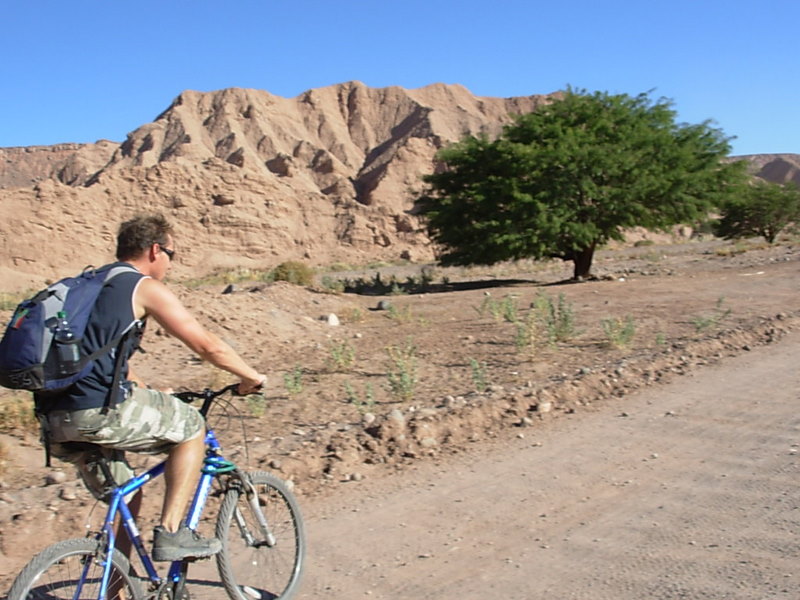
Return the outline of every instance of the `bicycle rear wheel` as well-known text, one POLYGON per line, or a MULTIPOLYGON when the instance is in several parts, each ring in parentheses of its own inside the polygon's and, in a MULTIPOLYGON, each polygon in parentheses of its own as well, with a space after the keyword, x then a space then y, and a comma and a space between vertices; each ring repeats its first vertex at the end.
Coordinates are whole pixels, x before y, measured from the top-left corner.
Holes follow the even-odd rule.
MULTIPOLYGON (((23 569, 14 581, 7 600, 54 600, 61 599, 86 600, 98 598, 103 574, 103 567, 98 559, 100 542, 89 538, 79 538, 57 542, 36 555, 23 569)), ((109 582, 109 600, 138 600, 143 598, 137 579, 131 572, 127 558, 119 552, 114 552, 109 582)))
POLYGON ((250 499, 242 483, 231 486, 226 493, 220 509, 215 534, 222 542, 222 549, 217 556, 219 572, 228 595, 234 600, 289 600, 297 590, 302 571, 305 551, 304 528, 297 501, 284 482, 269 473, 257 471, 245 475, 256 490, 256 497, 250 499))

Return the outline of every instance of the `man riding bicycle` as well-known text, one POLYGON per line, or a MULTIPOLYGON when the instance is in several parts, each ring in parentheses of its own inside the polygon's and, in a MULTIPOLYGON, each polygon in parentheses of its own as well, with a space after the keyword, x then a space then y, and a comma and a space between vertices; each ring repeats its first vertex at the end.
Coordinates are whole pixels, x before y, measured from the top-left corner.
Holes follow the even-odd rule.
MULTIPOLYGON (((113 351, 95 360, 90 373, 56 396, 35 394, 36 406, 51 454, 76 465, 83 480, 96 497, 101 497, 106 484, 99 470, 87 453, 73 451, 61 445, 66 442, 90 442, 99 446, 110 462, 111 472, 119 484, 134 474, 124 457, 125 451, 168 454, 165 472, 166 488, 160 524, 155 528, 153 554, 154 560, 169 561, 214 555, 222 546, 216 538, 201 538, 182 523, 185 510, 197 483, 204 456, 205 423, 198 411, 168 393, 151 389, 130 369, 127 362, 139 344, 133 343, 120 355, 122 376, 117 390, 113 384, 117 357, 113 351)), ((267 377, 248 365, 229 345, 203 327, 162 282, 176 253, 172 227, 162 215, 142 215, 122 223, 118 231, 116 257, 119 263, 134 268, 116 275, 103 289, 89 318, 84 338, 84 349, 89 353, 101 348, 135 322, 152 318, 169 334, 177 338, 203 359, 240 378, 239 393, 255 393, 265 382, 267 377)), ((130 503, 134 513, 138 511, 142 498, 136 497, 130 503)))

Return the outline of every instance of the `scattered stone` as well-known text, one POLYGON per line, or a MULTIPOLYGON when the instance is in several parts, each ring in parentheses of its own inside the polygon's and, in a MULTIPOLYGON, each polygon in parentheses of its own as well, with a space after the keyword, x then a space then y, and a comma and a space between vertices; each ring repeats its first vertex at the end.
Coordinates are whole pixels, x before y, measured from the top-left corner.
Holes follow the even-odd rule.
POLYGON ((389 414, 387 418, 389 421, 399 426, 404 427, 405 425, 405 418, 402 412, 398 409, 393 409, 389 414))
POLYGON ((269 463, 270 468, 277 470, 280 470, 282 467, 282 462, 278 459, 271 459, 269 463))
POLYGON ((59 493, 59 497, 64 500, 68 501, 72 501, 77 499, 77 494, 73 488, 62 488, 59 493))
POLYGON ((222 292, 223 295, 231 294, 237 291, 236 285, 232 284, 228 284, 222 292))
POLYGON ((551 412, 552 408, 552 403, 549 401, 540 402, 536 405, 536 409, 538 413, 543 414, 551 412))
POLYGON ((376 309, 382 311, 387 311, 391 309, 392 305, 389 301, 386 300, 382 300, 377 303, 376 309))
POLYGON ((363 480, 364 478, 363 474, 362 474, 358 472, 355 472, 349 475, 349 479, 350 481, 359 482, 363 480))
POLYGON ((65 473, 61 471, 54 471, 45 475, 45 484, 46 486, 63 483, 66 481, 67 477, 65 473))
POLYGON ((320 319, 326 322, 330 326, 340 326, 340 320, 336 314, 330 312, 330 314, 320 317, 320 319))

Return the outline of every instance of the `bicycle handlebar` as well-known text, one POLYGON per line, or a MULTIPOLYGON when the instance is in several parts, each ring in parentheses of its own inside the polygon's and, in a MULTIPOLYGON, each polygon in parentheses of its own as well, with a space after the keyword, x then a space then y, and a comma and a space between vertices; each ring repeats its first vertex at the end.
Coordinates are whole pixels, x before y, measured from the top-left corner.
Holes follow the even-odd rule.
POLYGON ((212 400, 217 397, 229 392, 235 395, 238 395, 238 382, 224 387, 219 390, 211 390, 210 388, 206 388, 201 392, 188 391, 180 392, 174 392, 173 395, 184 402, 189 403, 196 399, 212 400))
POLYGON ((203 399, 203 404, 199 411, 205 417, 214 399, 226 393, 241 396, 238 392, 239 383, 235 383, 224 387, 219 390, 213 390, 207 387, 201 392, 186 391, 182 392, 176 392, 172 394, 183 402, 190 403, 196 399, 203 399))

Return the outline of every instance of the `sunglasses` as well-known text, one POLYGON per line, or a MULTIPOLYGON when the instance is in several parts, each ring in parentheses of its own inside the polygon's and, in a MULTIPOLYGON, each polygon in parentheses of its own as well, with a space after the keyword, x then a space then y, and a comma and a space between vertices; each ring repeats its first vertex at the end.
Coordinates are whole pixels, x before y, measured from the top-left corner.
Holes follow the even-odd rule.
POLYGON ((176 252, 175 250, 171 249, 169 249, 160 244, 158 244, 159 249, 166 254, 170 262, 172 262, 175 256, 176 252))

